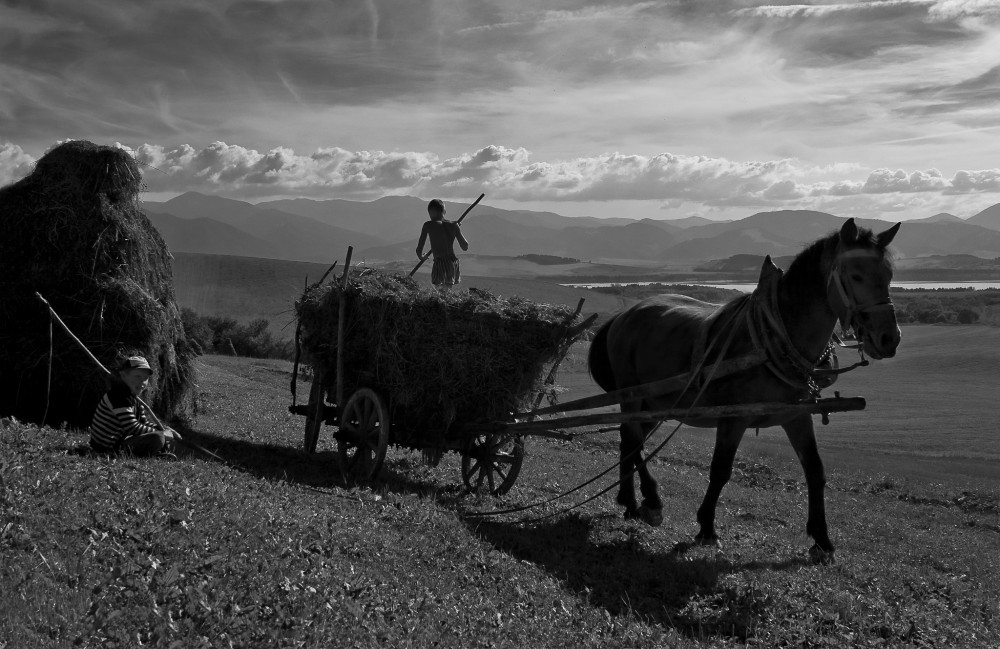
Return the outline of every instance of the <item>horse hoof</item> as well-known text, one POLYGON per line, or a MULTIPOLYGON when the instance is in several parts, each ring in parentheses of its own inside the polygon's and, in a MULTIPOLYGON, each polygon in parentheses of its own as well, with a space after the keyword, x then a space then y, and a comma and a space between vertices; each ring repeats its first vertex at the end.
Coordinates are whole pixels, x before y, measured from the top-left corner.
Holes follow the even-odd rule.
POLYGON ((694 540, 694 544, 699 546, 721 548, 721 543, 719 537, 710 537, 696 536, 694 540))
POLYGON ((815 544, 810 548, 809 553, 810 558, 814 563, 822 565, 829 565, 835 563, 834 550, 826 551, 817 544, 815 544))
POLYGON ((663 521, 662 509, 654 509, 643 505, 638 509, 638 516, 647 524, 654 527, 659 527, 663 521))

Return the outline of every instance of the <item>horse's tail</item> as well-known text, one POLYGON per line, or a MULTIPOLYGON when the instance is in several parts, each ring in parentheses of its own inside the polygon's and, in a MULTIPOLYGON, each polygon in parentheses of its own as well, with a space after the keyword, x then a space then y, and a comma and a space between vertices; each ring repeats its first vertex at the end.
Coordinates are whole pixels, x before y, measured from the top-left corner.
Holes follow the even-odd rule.
POLYGON ((599 328, 592 340, 588 355, 588 365, 591 376, 600 387, 608 393, 616 389, 613 370, 611 366, 608 351, 607 339, 610 326, 616 318, 612 317, 599 328))

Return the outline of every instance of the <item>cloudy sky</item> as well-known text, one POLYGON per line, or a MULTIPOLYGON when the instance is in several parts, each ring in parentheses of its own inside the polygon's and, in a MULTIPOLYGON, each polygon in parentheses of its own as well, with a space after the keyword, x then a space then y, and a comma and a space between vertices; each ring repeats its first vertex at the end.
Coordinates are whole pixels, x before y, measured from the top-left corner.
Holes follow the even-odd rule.
POLYGON ((250 200, 293 196, 371 200, 390 193, 470 201, 483 191, 490 205, 596 216, 736 218, 771 209, 817 209, 837 214, 895 219, 921 218, 943 211, 966 217, 1000 201, 1000 3, 996 0, 898 0, 772 5, 748 0, 601 1, 529 0, 0 0, 0 184, 18 179, 52 144, 69 138, 126 146, 142 161, 150 198, 161 199, 190 190, 250 200))

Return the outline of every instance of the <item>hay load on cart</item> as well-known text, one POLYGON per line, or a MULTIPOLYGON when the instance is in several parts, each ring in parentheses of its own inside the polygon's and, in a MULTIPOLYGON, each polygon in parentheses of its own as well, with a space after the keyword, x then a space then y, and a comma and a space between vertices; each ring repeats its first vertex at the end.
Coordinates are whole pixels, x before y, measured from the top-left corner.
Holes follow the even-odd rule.
POLYGON ((500 490, 493 480, 513 483, 510 466, 502 477, 476 470, 477 439, 480 446, 503 444, 519 467, 524 442, 510 435, 477 435, 476 423, 508 419, 513 413, 532 409, 551 388, 552 370, 594 318, 579 322, 580 308, 542 304, 521 297, 504 298, 477 289, 444 292, 424 287, 411 278, 374 269, 355 269, 332 282, 311 285, 296 303, 302 360, 313 367, 314 377, 309 406, 292 409, 307 416, 305 450, 313 452, 321 423, 337 424, 338 452, 347 472, 370 477, 377 472, 388 443, 422 450, 433 456, 445 451, 460 451, 470 472, 465 481, 489 481, 492 492, 500 490))

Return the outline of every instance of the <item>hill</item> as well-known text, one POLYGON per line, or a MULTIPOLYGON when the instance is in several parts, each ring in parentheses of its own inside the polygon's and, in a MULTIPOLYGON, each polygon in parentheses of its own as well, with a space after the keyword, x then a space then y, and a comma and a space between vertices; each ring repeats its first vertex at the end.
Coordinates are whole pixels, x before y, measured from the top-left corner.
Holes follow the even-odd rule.
POLYGON ((154 212, 146 210, 146 215, 163 238, 169 249, 175 253, 182 252, 227 255, 240 255, 254 257, 270 257, 275 255, 276 251, 271 244, 238 228, 216 220, 202 217, 187 219, 182 219, 166 212, 154 212))
MULTIPOLYGON (((13 647, 173 644, 180 646, 439 646, 552 647, 664 647, 698 649, 740 646, 929 646, 992 649, 1000 644, 1000 615, 996 608, 1000 570, 1000 487, 995 470, 996 441, 990 419, 976 416, 992 396, 986 387, 1000 357, 976 357, 974 349, 999 350, 998 341, 979 337, 984 328, 906 328, 900 357, 857 372, 870 405, 865 412, 836 415, 818 434, 827 470, 827 508, 839 564, 821 567, 808 562, 802 470, 779 429, 746 438, 720 504, 719 523, 725 547, 688 547, 706 482, 713 435, 685 427, 650 465, 665 495, 665 522, 659 529, 624 520, 610 493, 561 515, 556 508, 584 501, 583 494, 512 516, 477 518, 470 513, 536 504, 580 483, 617 462, 618 436, 593 434, 568 442, 533 437, 518 483, 503 500, 468 494, 461 485, 459 457, 449 454, 436 466, 423 465, 418 454, 391 447, 382 476, 372 484, 345 484, 338 475, 331 427, 323 428, 319 454, 302 454, 303 418, 288 415, 290 363, 207 357, 200 364, 200 411, 183 433, 220 458, 191 452, 174 461, 82 457, 67 451, 87 439, 76 431, 32 428, 4 420, 0 428, 0 635, 13 647)), ((584 494, 613 484, 607 477, 584 494)))
POLYGON ((992 230, 1000 230, 1000 203, 985 209, 968 219, 968 222, 988 228, 992 230))
MULTIPOLYGON (((738 254, 794 255, 806 244, 840 227, 845 218, 826 213, 806 210, 783 210, 760 212, 736 221, 712 222, 695 217, 674 221, 565 217, 554 213, 504 210, 480 204, 463 226, 475 254, 512 257, 528 254, 547 254, 600 262, 623 263, 697 264, 738 254)), ((147 203, 149 214, 166 213, 192 221, 188 232, 182 232, 185 222, 171 222, 170 237, 182 244, 181 251, 238 253, 242 255, 325 262, 350 245, 364 258, 374 261, 410 260, 427 210, 423 200, 412 197, 386 197, 372 202, 291 200, 266 202, 258 205, 190 192, 164 203, 147 203), (214 221, 233 227, 269 244, 265 255, 257 244, 232 236, 216 250, 199 234, 206 229, 218 229, 214 221), (208 219, 212 222, 193 223, 197 219, 208 219)), ((970 254, 986 258, 1000 257, 1000 229, 990 229, 994 212, 987 210, 967 221, 945 214, 906 222, 893 244, 900 257, 970 254)), ((891 226, 890 222, 863 219, 858 222, 879 232, 891 226)), ((449 202, 449 215, 456 218, 467 205, 449 202)))
MULTIPOLYGON (((220 249, 211 251, 221 254, 221 247, 244 256, 263 256, 268 258, 323 262, 331 258, 333 251, 346 250, 348 244, 360 248, 382 245, 384 240, 305 217, 270 209, 261 208, 245 202, 189 192, 165 202, 144 205, 147 214, 167 214, 200 222, 194 227, 219 229, 205 221, 221 223, 238 229, 267 243, 266 254, 260 254, 258 245, 248 249, 237 249, 238 240, 219 240, 220 249)), ((174 236, 184 241, 196 240, 196 235, 190 232, 182 234, 177 230, 184 224, 176 221, 172 223, 174 236)), ((186 252, 205 252, 203 243, 201 250, 178 250, 186 252)))
MULTIPOLYGON (((257 206, 272 208, 377 236, 395 243, 400 241, 400 234, 419 228, 420 223, 427 218, 427 201, 412 196, 391 196, 367 202, 331 200, 290 199, 260 202, 257 206)), ((498 217, 511 224, 557 230, 572 227, 591 227, 605 225, 626 225, 634 220, 623 218, 568 217, 552 212, 524 210, 507 210, 481 204, 476 208, 474 221, 485 215, 498 217)), ((445 201, 448 219, 457 219, 470 203, 445 201)))

